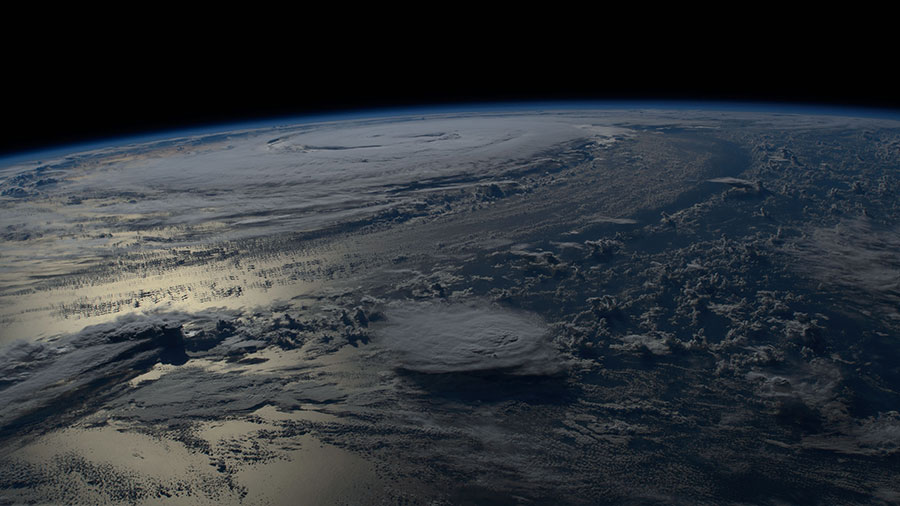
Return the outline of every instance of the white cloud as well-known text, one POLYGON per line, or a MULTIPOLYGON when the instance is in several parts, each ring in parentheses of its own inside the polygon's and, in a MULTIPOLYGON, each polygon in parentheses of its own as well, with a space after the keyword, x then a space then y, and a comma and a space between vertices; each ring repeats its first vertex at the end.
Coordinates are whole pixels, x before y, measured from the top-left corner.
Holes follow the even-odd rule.
POLYGON ((386 322, 377 326, 375 344, 388 351, 393 358, 396 367, 424 373, 455 373, 485 371, 498 371, 524 375, 541 375, 559 373, 563 367, 561 357, 550 341, 548 328, 545 322, 533 315, 487 305, 435 304, 406 305, 386 311, 386 322))

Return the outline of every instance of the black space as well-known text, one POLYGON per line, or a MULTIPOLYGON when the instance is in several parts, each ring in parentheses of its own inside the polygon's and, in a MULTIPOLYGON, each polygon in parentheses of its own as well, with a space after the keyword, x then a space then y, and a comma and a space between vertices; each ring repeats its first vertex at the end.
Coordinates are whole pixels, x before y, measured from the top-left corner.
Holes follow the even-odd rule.
POLYGON ((592 41, 591 34, 564 41, 547 42, 554 33, 544 39, 537 35, 524 44, 463 45, 428 41, 426 51, 412 51, 410 47, 423 48, 406 40, 369 44, 364 40, 323 50, 323 46, 295 40, 289 48, 240 53, 208 44, 184 48, 164 47, 137 54, 115 52, 115 43, 103 41, 99 46, 78 45, 43 55, 21 54, 8 64, 2 95, 0 155, 110 137, 249 120, 369 109, 482 103, 575 100, 684 101, 713 101, 861 107, 900 112, 900 96, 895 78, 877 54, 864 58, 842 54, 813 42, 733 46, 733 40, 654 40, 648 46, 610 47, 606 41, 592 41))

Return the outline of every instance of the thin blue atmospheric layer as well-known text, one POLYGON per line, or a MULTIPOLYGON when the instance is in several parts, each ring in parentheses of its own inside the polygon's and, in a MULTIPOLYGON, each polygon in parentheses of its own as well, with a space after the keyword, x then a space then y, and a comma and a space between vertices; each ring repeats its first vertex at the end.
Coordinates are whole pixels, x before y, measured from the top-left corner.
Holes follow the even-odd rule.
POLYGON ((16 164, 66 156, 72 154, 99 149, 199 135, 210 135, 241 130, 310 124, 325 122, 413 116, 412 115, 520 112, 555 110, 630 110, 643 109, 666 110, 702 110, 728 112, 750 112, 782 114, 822 115, 867 118, 876 118, 900 121, 900 110, 881 108, 812 104, 764 102, 667 100, 663 101, 645 100, 641 101, 623 100, 592 101, 588 100, 566 101, 477 102, 447 105, 429 104, 407 107, 361 109, 306 115, 287 114, 255 119, 219 122, 138 134, 98 138, 94 140, 8 154, 0 156, 0 168, 16 164))

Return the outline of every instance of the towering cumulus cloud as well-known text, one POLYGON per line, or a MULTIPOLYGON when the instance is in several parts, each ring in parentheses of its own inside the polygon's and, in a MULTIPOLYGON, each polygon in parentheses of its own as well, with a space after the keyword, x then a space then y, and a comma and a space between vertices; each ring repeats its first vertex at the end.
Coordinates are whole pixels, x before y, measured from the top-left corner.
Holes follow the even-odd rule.
POLYGON ((550 342, 547 324, 533 315, 496 307, 461 304, 423 304, 398 307, 388 312, 386 322, 377 329, 378 343, 395 357, 395 367, 423 373, 448 373, 492 371, 523 375, 545 375, 561 372, 563 365, 557 351, 550 342))

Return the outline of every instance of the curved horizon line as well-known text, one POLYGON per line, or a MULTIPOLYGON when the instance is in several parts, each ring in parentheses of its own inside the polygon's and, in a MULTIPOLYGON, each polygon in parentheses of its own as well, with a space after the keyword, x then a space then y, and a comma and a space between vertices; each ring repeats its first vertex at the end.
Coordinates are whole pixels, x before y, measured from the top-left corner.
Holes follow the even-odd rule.
POLYGON ((0 167, 33 160, 37 157, 60 156, 115 146, 127 142, 147 142, 194 135, 209 135, 237 130, 368 119, 400 117, 423 114, 432 115, 454 113, 514 112, 519 111, 578 109, 613 110, 638 109, 654 109, 667 110, 690 109, 730 112, 754 112, 776 114, 795 114, 885 119, 900 121, 900 108, 790 101, 755 100, 633 99, 571 99, 538 100, 476 101, 453 103, 424 103, 420 105, 382 106, 336 109, 324 112, 286 112, 282 114, 263 114, 253 117, 246 116, 232 120, 185 122, 185 126, 153 127, 116 135, 99 135, 88 139, 29 148, 0 152, 0 167))

